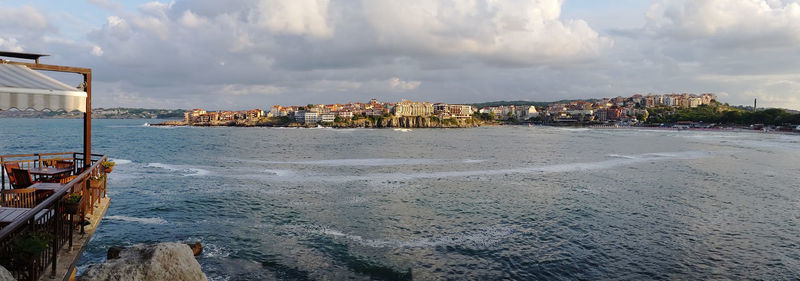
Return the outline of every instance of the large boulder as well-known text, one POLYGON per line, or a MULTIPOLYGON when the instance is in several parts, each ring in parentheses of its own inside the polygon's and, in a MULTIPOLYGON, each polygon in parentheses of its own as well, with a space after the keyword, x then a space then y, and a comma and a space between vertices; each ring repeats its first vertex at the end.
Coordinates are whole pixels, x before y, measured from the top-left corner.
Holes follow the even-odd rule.
POLYGON ((207 280, 189 245, 182 243, 162 243, 158 244, 138 244, 122 249, 119 253, 118 258, 110 259, 102 264, 92 265, 77 279, 83 281, 98 281, 102 280, 129 281, 173 280, 184 281, 207 280))
POLYGON ((1 266, 0 267, 0 281, 16 281, 16 280, 13 276, 8 270, 1 266))

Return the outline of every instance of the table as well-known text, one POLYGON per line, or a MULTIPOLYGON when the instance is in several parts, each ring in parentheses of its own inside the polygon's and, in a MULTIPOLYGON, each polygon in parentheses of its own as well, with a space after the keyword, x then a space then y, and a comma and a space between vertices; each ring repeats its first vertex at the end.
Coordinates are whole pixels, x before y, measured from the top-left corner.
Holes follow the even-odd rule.
POLYGON ((19 219, 25 215, 31 208, 18 208, 0 207, 0 226, 4 226, 9 224, 19 219))
POLYGON ((66 173, 68 173, 72 172, 72 168, 60 168, 48 167, 44 168, 42 167, 38 167, 36 168, 32 168, 28 169, 29 173, 33 175, 48 176, 54 176, 66 173))
POLYGON ((65 185, 58 183, 36 183, 32 185, 28 188, 33 188, 37 190, 46 190, 55 192, 56 191, 62 188, 64 188, 65 185))
POLYGON ((66 168, 44 167, 38 167, 34 168, 27 169, 31 175, 37 176, 37 180, 42 181, 55 181, 65 176, 70 174, 72 172, 72 168, 66 168))

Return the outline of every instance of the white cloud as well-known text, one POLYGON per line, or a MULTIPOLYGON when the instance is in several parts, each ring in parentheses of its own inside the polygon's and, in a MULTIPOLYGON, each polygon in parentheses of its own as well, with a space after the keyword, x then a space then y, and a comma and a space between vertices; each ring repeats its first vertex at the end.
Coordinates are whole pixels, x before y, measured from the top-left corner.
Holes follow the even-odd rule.
POLYGON ((397 77, 393 77, 387 81, 391 89, 393 89, 399 91, 408 91, 417 89, 422 83, 421 81, 404 81, 397 77))
POLYGON ((92 47, 91 54, 95 56, 101 56, 103 55, 103 51, 101 47, 95 45, 95 46, 92 47))
POLYGON ((21 47, 23 46, 18 45, 17 39, 13 38, 6 38, 0 37, 0 50, 5 50, 15 52, 22 52, 25 50, 21 47))
POLYGON ((306 35, 316 38, 327 38, 332 36, 334 31, 328 22, 328 12, 329 0, 294 0, 290 1, 272 0, 260 0, 257 4, 257 9, 250 15, 257 24, 275 33, 282 33, 296 35, 306 35))
POLYGON ((229 84, 223 86, 218 92, 219 94, 226 95, 249 95, 253 94, 262 95, 267 95, 278 94, 284 91, 280 88, 273 85, 239 85, 229 84))
POLYGON ((47 18, 35 8, 30 6, 24 6, 19 8, 3 7, 0 11, 0 28, 7 28, 7 27, 19 29, 40 30, 46 29, 49 27, 47 18))
POLYGON ((651 5, 646 15, 648 19, 647 28, 651 31, 684 40, 703 40, 710 41, 716 45, 727 45, 733 47, 769 47, 800 43, 800 4, 796 1, 764 0, 661 0, 651 5))
POLYGON ((179 21, 180 21, 181 25, 188 28, 196 28, 204 25, 208 23, 208 20, 199 16, 191 11, 190 10, 186 10, 183 14, 179 21))
POLYGON ((387 0, 363 0, 364 12, 377 31, 378 42, 389 48, 399 48, 440 55, 479 57, 489 61, 499 61, 526 65, 544 62, 570 60, 596 56, 603 50, 612 45, 612 41, 591 29, 585 21, 579 20, 564 21, 559 18, 563 0, 510 0, 506 1, 484 0, 454 0, 440 1, 418 0, 397 1, 387 0))

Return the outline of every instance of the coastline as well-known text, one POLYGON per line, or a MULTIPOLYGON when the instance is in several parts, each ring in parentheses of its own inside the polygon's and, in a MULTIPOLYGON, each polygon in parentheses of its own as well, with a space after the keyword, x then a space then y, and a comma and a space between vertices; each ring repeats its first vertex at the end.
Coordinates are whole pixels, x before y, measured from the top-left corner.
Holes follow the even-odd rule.
POLYGON ((489 126, 496 126, 511 125, 495 122, 487 122, 473 118, 459 119, 451 119, 439 120, 438 118, 422 117, 393 117, 389 118, 364 118, 356 120, 343 122, 304 124, 299 122, 282 122, 266 118, 255 121, 245 121, 241 120, 227 121, 201 122, 190 123, 176 120, 166 121, 149 125, 154 126, 169 126, 178 127, 182 126, 203 127, 273 127, 296 128, 316 128, 320 127, 329 128, 396 128, 404 129, 425 128, 469 128, 489 126))
POLYGON ((547 124, 538 124, 522 123, 518 124, 490 122, 483 122, 470 126, 425 126, 410 127, 376 126, 355 126, 351 124, 303 124, 299 123, 279 124, 255 124, 243 122, 227 122, 188 124, 183 121, 172 120, 147 125, 158 127, 262 127, 285 128, 319 128, 342 129, 357 129, 361 128, 366 129, 460 129, 486 127, 519 126, 524 126, 584 129, 607 130, 648 130, 671 131, 715 132, 757 133, 770 134, 795 135, 800 135, 800 132, 790 131, 766 130, 756 130, 743 127, 733 127, 735 126, 712 128, 684 128, 652 126, 625 126, 603 125, 561 126, 555 126, 547 124))

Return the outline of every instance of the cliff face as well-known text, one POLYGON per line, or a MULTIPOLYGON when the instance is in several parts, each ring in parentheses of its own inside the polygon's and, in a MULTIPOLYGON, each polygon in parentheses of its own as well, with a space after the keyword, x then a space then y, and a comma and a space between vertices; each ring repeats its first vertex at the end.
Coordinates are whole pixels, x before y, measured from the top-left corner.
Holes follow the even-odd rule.
MULTIPOLYGON (((477 127, 485 125, 492 125, 476 119, 470 118, 458 119, 454 118, 448 119, 441 119, 434 117, 410 116, 397 117, 393 116, 389 117, 382 117, 360 118, 354 121, 350 120, 324 125, 339 128, 464 128, 477 127)), ((306 124, 294 122, 283 122, 273 118, 263 118, 260 120, 238 121, 216 121, 208 123, 192 123, 191 126, 223 126, 246 127, 260 126, 269 127, 316 127, 318 124, 306 124)), ((178 123, 170 123, 167 122, 159 124, 152 124, 165 126, 178 125, 178 123)), ((180 125, 186 125, 186 124, 180 121, 180 125)))
POLYGON ((463 119, 449 119, 441 120, 436 118, 417 116, 406 116, 402 117, 381 117, 372 119, 368 118, 363 118, 353 121, 349 121, 333 124, 334 127, 349 128, 460 128, 477 127, 482 125, 482 123, 471 118, 463 119))
POLYGON ((207 277, 202 271, 200 265, 194 257, 194 253, 190 246, 182 243, 162 243, 151 245, 138 244, 120 250, 118 258, 110 259, 103 264, 91 265, 84 274, 77 280, 86 281, 114 280, 121 281, 150 281, 163 280, 192 281, 197 280, 206 281, 207 277))

